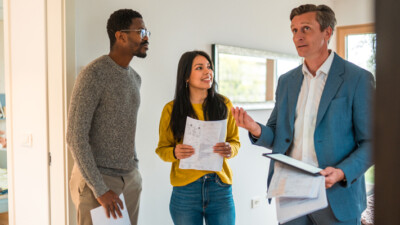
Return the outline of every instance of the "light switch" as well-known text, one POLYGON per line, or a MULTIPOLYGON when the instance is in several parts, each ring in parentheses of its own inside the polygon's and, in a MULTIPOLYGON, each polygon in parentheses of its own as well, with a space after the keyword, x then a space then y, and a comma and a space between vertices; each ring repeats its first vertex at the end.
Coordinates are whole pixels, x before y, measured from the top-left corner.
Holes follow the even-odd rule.
POLYGON ((23 134, 22 139, 22 146, 27 147, 32 147, 32 133, 25 133, 27 134, 23 134))

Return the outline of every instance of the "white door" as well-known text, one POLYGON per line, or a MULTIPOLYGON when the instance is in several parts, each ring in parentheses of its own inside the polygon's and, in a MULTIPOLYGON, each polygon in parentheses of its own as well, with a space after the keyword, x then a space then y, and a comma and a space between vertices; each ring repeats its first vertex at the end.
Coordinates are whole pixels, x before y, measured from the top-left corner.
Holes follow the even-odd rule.
POLYGON ((10 224, 22 225, 27 224, 34 225, 67 224, 67 190, 66 177, 65 122, 66 109, 65 78, 65 9, 63 0, 3 0, 5 44, 5 62, 7 113, 8 117, 7 122, 9 190, 9 220, 10 224), (50 166, 49 152, 52 156, 52 161, 50 166))

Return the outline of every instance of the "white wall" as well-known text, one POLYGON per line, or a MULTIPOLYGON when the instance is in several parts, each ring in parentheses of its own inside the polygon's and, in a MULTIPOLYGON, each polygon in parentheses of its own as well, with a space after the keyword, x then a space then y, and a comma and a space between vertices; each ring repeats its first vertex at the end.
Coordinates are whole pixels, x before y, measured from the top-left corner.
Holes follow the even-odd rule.
MULTIPOLYGON (((356 25, 361 24, 374 23, 375 19, 374 12, 375 8, 374 7, 374 0, 352 0, 348 1, 334 0, 334 4, 332 6, 335 12, 337 21, 337 26, 343 26, 356 25)), ((336 33, 334 33, 330 43, 330 48, 336 49, 336 33)))
MULTIPOLYGON (((172 224, 169 214, 168 206, 171 190, 169 180, 170 164, 162 161, 154 152, 158 141, 158 123, 164 104, 173 98, 178 60, 185 51, 199 49, 211 53, 211 44, 215 43, 296 54, 291 38, 289 15, 292 8, 305 3, 305 1, 242 0, 206 0, 198 2, 181 0, 160 1, 152 0, 139 0, 135 1, 123 0, 116 1, 102 0, 88 0, 84 1, 76 1, 76 67, 78 71, 89 62, 101 55, 108 53, 109 43, 106 31, 106 23, 109 16, 113 11, 122 8, 131 8, 137 10, 143 15, 146 26, 153 33, 149 40, 150 48, 146 59, 134 59, 130 65, 142 75, 142 87, 141 91, 142 103, 139 111, 137 140, 137 149, 140 161, 140 168, 143 178, 143 189, 140 213, 139 224, 172 224), (95 4, 97 10, 92 10, 95 4)), ((266 203, 266 183, 269 161, 260 155, 268 150, 250 145, 247 134, 241 129, 240 133, 242 145, 238 156, 229 161, 234 173, 233 189, 238 225, 276 224, 275 207, 266 203), (261 206, 253 210, 250 206, 251 198, 260 195, 263 199, 261 206)), ((323 3, 329 5, 337 12, 341 24, 363 23, 371 21, 369 9, 362 0, 353 0, 359 5, 346 8, 350 1, 327 0, 323 3)), ((261 110, 249 112, 255 119, 262 123, 266 123, 271 110, 261 110)), ((320 1, 315 0, 306 2, 320 4, 320 1)))
POLYGON ((374 12, 375 8, 374 7, 374 1, 370 0, 358 0, 344 1, 340 1, 336 0, 334 4, 334 9, 335 9, 338 26, 354 25, 359 24, 374 23, 375 19, 374 12))

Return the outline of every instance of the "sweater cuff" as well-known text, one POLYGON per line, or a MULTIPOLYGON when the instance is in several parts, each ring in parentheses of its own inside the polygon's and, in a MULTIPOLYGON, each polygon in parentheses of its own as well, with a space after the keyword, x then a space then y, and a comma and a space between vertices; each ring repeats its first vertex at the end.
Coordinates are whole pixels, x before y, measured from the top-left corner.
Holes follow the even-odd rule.
POLYGON ((177 158, 175 154, 175 147, 173 147, 173 155, 176 160, 177 158))
POLYGON ((103 185, 105 186, 102 185, 101 187, 94 187, 93 190, 92 189, 94 195, 96 199, 101 196, 103 195, 110 190, 107 186, 103 185))

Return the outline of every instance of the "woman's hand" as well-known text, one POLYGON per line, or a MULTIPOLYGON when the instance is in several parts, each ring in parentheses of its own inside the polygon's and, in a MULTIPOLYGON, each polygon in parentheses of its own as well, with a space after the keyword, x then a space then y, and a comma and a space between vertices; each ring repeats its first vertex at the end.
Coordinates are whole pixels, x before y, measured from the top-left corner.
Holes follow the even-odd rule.
POLYGON ((179 144, 177 145, 176 146, 174 151, 176 159, 184 159, 189 157, 193 155, 195 152, 194 148, 191 146, 189 145, 179 144))
POLYGON ((220 142, 222 143, 218 143, 212 148, 214 149, 214 153, 218 153, 221 156, 225 158, 229 158, 231 156, 232 152, 232 150, 229 142, 220 142))

